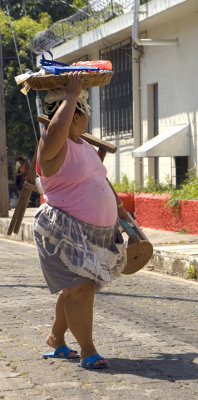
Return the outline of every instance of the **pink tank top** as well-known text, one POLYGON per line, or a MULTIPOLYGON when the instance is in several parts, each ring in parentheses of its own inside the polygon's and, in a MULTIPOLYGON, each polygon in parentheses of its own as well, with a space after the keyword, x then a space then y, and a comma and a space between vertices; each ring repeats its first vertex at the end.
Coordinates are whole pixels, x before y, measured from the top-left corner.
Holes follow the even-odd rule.
POLYGON ((67 141, 67 151, 65 159, 61 167, 56 173, 49 177, 41 177, 41 183, 45 194, 44 197, 47 203, 60 209, 67 212, 78 219, 96 226, 111 226, 117 221, 117 205, 115 197, 106 179, 107 172, 98 155, 94 148, 83 139, 81 144, 73 142, 70 138, 67 141))

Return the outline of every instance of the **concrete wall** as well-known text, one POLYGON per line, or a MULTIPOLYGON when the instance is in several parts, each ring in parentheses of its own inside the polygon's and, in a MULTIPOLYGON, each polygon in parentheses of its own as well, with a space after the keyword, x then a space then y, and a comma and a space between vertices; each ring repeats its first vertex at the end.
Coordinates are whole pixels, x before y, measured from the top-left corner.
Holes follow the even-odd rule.
MULTIPOLYGON (((168 46, 157 46, 145 47, 141 61, 141 82, 142 104, 141 110, 142 116, 142 127, 143 141, 148 141, 148 115, 149 111, 148 96, 148 85, 158 83, 159 103, 159 133, 169 126, 186 123, 190 123, 190 132, 191 154, 189 161, 189 169, 198 164, 198 148, 197 144, 198 136, 198 89, 197 85, 198 57, 198 50, 195 39, 198 34, 197 14, 191 14, 186 18, 177 19, 174 23, 166 24, 154 29, 147 31, 147 37, 168 39, 169 38, 178 38, 178 45, 168 46)), ((171 163, 169 158, 160 158, 160 180, 165 180, 166 176, 171 174, 171 163)), ((144 159, 144 172, 148 174, 148 159, 144 159)))
POLYGON ((138 224, 143 227, 147 227, 155 229, 160 229, 170 231, 185 231, 192 234, 198 234, 198 227, 197 223, 198 215, 198 201, 194 200, 184 201, 180 200, 176 206, 172 208, 168 206, 169 195, 155 195, 148 193, 140 193, 135 196, 135 211, 137 219, 138 224))

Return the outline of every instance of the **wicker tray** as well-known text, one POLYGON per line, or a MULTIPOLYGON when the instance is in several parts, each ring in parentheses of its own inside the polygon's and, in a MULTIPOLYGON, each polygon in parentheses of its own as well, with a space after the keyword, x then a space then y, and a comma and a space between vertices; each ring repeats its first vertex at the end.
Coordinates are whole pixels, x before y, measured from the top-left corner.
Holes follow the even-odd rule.
MULTIPOLYGON (((49 74, 50 75, 38 76, 32 76, 26 80, 26 82, 32 89, 39 90, 46 90, 53 89, 57 88, 57 86, 66 84, 68 80, 68 74, 57 75, 53 75, 49 74)), ((109 84, 111 79, 113 75, 113 71, 109 71, 109 72, 100 73, 94 74, 96 73, 88 73, 84 72, 82 73, 82 77, 84 80, 83 87, 89 87, 100 86, 109 84)))

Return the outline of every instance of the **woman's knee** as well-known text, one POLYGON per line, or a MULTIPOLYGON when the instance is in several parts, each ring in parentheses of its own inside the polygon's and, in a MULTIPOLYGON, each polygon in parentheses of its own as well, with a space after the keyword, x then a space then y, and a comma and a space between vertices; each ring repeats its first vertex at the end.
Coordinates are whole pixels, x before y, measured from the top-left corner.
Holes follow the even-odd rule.
POLYGON ((95 282, 91 280, 88 280, 88 281, 82 284, 71 288, 63 289, 62 291, 62 295, 66 298, 75 296, 80 296, 84 294, 85 293, 94 293, 95 289, 95 282))

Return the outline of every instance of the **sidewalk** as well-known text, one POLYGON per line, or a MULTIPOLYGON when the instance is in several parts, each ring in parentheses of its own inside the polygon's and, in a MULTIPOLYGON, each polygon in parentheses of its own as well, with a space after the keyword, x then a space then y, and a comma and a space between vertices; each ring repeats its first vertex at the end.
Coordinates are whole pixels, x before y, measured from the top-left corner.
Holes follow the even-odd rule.
MULTIPOLYGON (((153 256, 149 262, 149 264, 144 268, 152 271, 161 272, 173 275, 177 275, 186 278, 190 277, 189 271, 191 271, 191 279, 193 274, 196 280, 198 278, 198 235, 184 234, 177 232, 164 231, 147 228, 141 228, 149 240, 153 244, 154 250, 153 256)), ((9 218, 0 218, 0 237, 20 241, 33 242, 33 235, 32 224, 35 211, 36 213, 36 208, 27 208, 20 229, 19 234, 13 234, 10 236, 7 235, 7 231, 15 209, 9 210, 9 218)))

